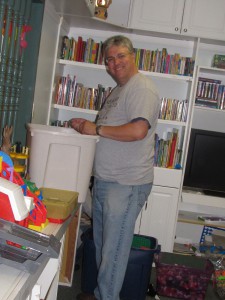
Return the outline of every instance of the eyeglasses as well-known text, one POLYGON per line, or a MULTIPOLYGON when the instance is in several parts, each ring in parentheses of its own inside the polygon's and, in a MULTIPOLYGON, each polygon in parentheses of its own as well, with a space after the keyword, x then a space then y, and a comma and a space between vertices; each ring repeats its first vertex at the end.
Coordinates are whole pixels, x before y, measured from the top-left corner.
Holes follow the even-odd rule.
POLYGON ((130 53, 120 53, 115 56, 110 56, 105 59, 105 61, 106 65, 113 64, 117 58, 119 61, 123 61, 130 53))

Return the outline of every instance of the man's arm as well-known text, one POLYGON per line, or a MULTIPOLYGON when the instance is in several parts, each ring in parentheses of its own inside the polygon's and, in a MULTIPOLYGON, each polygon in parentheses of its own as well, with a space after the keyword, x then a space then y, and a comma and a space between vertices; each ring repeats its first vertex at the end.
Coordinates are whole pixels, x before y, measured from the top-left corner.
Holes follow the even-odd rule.
MULTIPOLYGON (((128 142, 142 140, 147 134, 149 129, 149 125, 148 121, 143 119, 139 119, 122 125, 117 126, 113 126, 103 125, 99 128, 98 132, 100 136, 111 139, 119 141, 123 141, 128 142)), ((71 127, 82 134, 92 135, 96 135, 96 124, 87 120, 83 119, 71 119, 70 122, 71 127)))

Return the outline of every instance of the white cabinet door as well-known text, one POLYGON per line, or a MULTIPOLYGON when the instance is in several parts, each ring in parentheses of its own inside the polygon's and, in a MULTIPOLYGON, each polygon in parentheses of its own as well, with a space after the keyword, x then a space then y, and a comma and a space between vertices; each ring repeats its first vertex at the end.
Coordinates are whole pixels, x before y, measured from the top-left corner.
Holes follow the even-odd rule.
POLYGON ((146 30, 159 32, 176 33, 180 33, 181 27, 184 4, 185 0, 134 0, 133 2, 132 9, 130 17, 130 27, 133 28, 146 30))
POLYGON ((216 3, 211 0, 134 0, 133 2, 129 25, 133 28, 159 32, 170 33, 201 37, 224 40, 225 34, 225 0, 217 0, 216 3))
POLYGON ((186 0, 181 33, 186 35, 193 36, 209 38, 223 40, 225 39, 225 0, 219 0, 215 1, 209 0, 186 0))
POLYGON ((135 229, 135 233, 154 237, 158 239, 158 242, 161 246, 162 251, 172 252, 174 243, 176 225, 177 221, 177 212, 179 193, 179 189, 175 188, 164 187, 158 186, 154 186, 146 204, 143 208, 137 220, 135 229))

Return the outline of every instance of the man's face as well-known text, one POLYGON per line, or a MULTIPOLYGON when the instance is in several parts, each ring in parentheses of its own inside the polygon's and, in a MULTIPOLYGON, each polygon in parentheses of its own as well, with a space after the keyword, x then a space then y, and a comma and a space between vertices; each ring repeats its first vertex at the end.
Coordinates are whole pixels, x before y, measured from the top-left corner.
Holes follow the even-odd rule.
POLYGON ((133 75, 137 73, 137 69, 135 63, 135 57, 133 53, 129 53, 128 49, 126 47, 118 46, 112 46, 107 50, 105 55, 106 57, 107 71, 119 85, 123 85, 127 83, 128 81, 133 75))

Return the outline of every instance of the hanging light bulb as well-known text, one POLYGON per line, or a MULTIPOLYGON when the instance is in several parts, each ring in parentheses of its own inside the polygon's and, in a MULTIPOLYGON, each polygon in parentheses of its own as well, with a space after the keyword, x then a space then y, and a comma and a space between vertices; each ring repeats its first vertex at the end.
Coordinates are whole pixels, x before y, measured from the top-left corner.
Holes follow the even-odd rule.
POLYGON ((96 0, 96 6, 99 7, 103 7, 108 8, 112 1, 113 0, 96 0))

